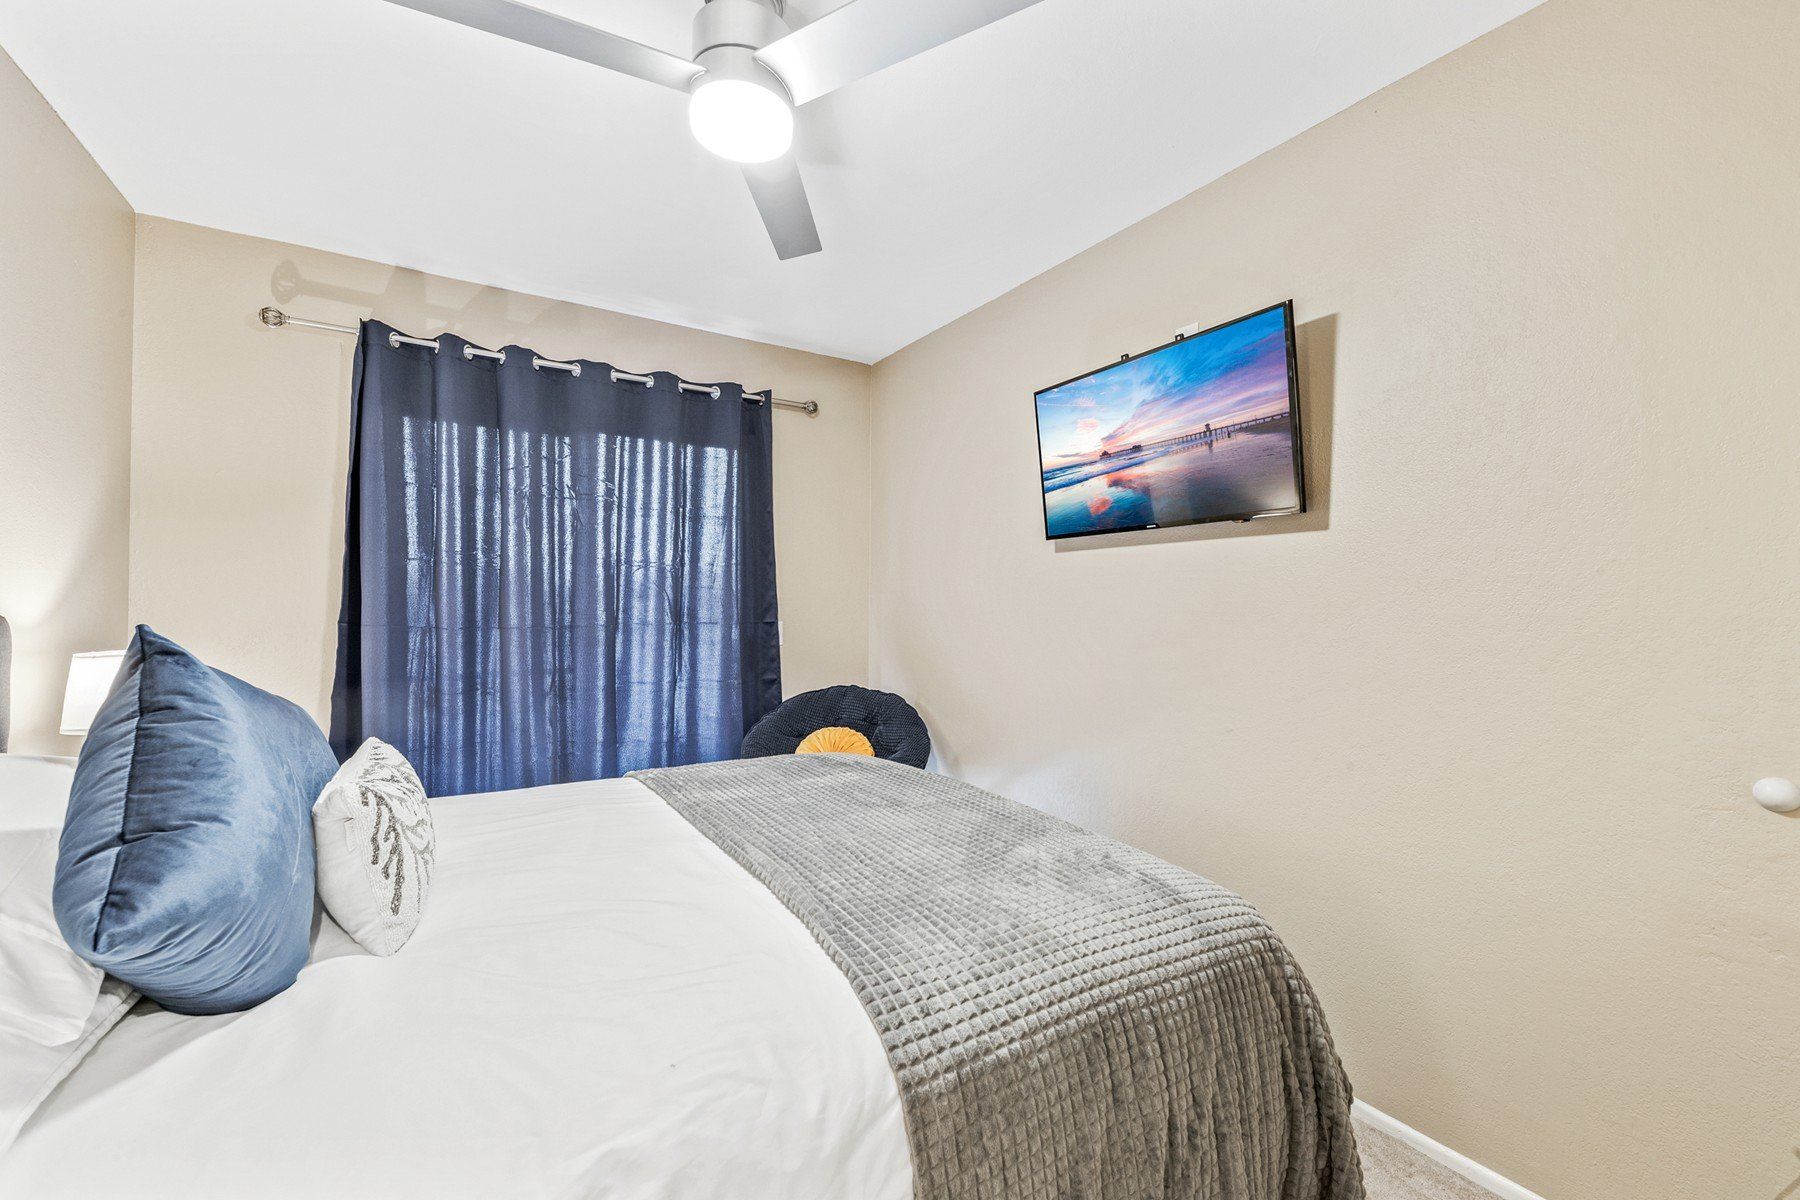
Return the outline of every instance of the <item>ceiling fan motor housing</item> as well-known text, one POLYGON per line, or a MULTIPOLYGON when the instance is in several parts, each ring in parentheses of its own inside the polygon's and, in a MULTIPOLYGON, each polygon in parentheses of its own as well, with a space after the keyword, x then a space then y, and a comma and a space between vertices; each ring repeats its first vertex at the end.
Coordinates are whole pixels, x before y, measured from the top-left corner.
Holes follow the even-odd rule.
POLYGON ((708 0, 696 15, 694 23, 694 53, 696 58, 717 47, 736 46, 755 51, 791 32, 775 5, 767 0, 708 0))
POLYGON ((738 78, 768 86, 772 82, 785 98, 788 90, 778 77, 752 57, 755 51, 787 35, 790 31, 777 8, 778 0, 707 0, 694 19, 694 62, 714 77, 738 78))

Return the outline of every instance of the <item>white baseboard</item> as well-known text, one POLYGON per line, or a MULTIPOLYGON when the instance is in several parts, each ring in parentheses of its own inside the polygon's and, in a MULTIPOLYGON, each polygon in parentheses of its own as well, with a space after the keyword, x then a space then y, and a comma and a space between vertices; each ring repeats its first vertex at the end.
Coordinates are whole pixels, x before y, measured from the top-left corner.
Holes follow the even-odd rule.
POLYGON ((1541 1196, 1446 1146, 1359 1099, 1353 1102, 1353 1115, 1371 1126, 1412 1147, 1439 1164, 1492 1193, 1501 1200, 1545 1200, 1541 1196))

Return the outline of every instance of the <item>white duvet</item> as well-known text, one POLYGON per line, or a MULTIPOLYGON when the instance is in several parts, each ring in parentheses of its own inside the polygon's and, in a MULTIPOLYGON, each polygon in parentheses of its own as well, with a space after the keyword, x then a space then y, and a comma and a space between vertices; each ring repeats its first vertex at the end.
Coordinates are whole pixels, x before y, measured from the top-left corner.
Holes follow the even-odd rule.
POLYGON ((0 1162, 0 1197, 358 1198, 585 1197, 643 1200, 905 1200, 913 1189, 898 1093, 878 1038, 847 983, 803 927, 759 884, 637 782, 617 780, 434 801, 440 848, 431 901, 416 935, 395 958, 372 958, 325 920, 311 962, 291 989, 245 1014, 181 1017, 145 1004, 131 1012, 42 1106, 0 1162))

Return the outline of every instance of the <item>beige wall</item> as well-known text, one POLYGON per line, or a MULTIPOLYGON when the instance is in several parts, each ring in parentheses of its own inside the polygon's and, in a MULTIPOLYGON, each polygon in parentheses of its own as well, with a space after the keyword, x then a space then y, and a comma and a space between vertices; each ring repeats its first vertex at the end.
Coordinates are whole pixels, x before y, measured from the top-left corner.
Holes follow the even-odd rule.
POLYGON ((1359 1096, 1554 1200, 1772 1199, 1800 1173, 1800 822, 1756 809, 1746 792, 1757 775, 1800 772, 1800 9, 1784 0, 1555 0, 876 366, 873 678, 921 705, 949 770, 1132 841, 1241 890, 1283 930, 1319 987, 1359 1096), (1228 318, 1291 295, 1298 302, 1317 512, 1301 519, 1045 544, 1034 471, 1033 390, 1169 338, 1179 324, 1228 318))
POLYGON ((785 409, 774 413, 776 514, 785 685, 790 692, 864 678, 867 661, 869 367, 408 271, 391 266, 147 217, 139 219, 132 459, 130 601, 133 620, 148 622, 204 657, 327 716, 339 595, 353 338, 301 329, 270 330, 257 323, 256 310, 271 303, 311 319, 349 324, 369 314, 424 337, 447 329, 485 345, 524 344, 553 357, 603 358, 634 369, 666 369, 697 379, 733 379, 822 405, 816 419, 785 409))
POLYGON ((10 58, 0 52, 0 328, 6 335, 0 346, 0 612, 14 627, 12 751, 74 754, 80 740, 58 735, 61 699, 71 653, 122 644, 125 629, 133 222, 131 208, 10 58))

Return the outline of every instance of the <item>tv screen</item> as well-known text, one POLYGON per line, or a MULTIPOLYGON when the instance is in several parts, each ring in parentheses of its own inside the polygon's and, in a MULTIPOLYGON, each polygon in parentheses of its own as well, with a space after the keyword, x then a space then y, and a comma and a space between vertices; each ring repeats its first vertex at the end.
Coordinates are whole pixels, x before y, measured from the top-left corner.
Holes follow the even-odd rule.
POLYGON ((1035 393, 1046 535, 1050 539, 1304 512, 1299 418, 1291 302, 1286 302, 1111 365, 1035 393))

